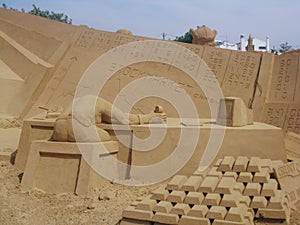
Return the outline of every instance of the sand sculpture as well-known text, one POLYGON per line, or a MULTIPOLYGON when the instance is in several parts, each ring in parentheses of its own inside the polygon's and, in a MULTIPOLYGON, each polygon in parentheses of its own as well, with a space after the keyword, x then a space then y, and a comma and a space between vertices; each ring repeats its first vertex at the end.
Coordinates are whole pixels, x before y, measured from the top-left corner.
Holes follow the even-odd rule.
MULTIPOLYGON (((2 38, 0 58, 2 62, 1 70, 6 71, 0 74, 10 75, 1 78, 1 112, 22 119, 30 118, 42 112, 38 106, 42 106, 54 112, 60 111, 71 102, 78 82, 86 69, 96 58, 112 48, 122 44, 144 39, 140 37, 108 32, 92 30, 84 26, 77 27, 45 20, 16 12, 11 12, 1 8, 1 31, 24 48, 15 47, 7 38, 2 38), (45 67, 51 65, 55 67, 45 67)), ((242 98, 246 105, 253 109, 254 120, 270 124, 282 128, 285 133, 289 131, 299 133, 298 115, 299 107, 299 86, 297 82, 299 74, 299 50, 280 55, 263 53, 232 51, 195 45, 183 44, 179 43, 195 53, 204 60, 215 75, 221 87, 225 97, 233 96, 242 98)), ((108 101, 112 102, 116 94, 126 85, 134 79, 158 74, 169 79, 174 80, 191 95, 199 111, 203 116, 208 118, 210 113, 202 91, 182 71, 166 65, 148 62, 130 65, 116 73, 104 89, 102 94, 108 101)), ((134 108, 133 113, 150 112, 153 106, 149 107, 146 101, 134 108)), ((176 113, 169 106, 165 105, 165 110, 170 117, 175 117, 176 113)), ((183 58, 182 63, 190 62, 183 58)), ((161 105, 165 102, 157 101, 161 105)))
POLYGON ((123 211, 123 219, 120 225, 149 224, 155 222, 161 224, 177 224, 181 225, 194 224, 218 224, 223 225, 236 224, 245 225, 254 224, 254 220, 258 219, 262 222, 282 223, 284 222, 289 223, 290 211, 289 199, 286 194, 279 186, 278 181, 274 176, 273 166, 276 168, 284 163, 281 161, 272 161, 268 159, 261 159, 257 157, 248 158, 242 156, 235 159, 234 157, 226 157, 218 160, 212 168, 207 171, 201 173, 197 172, 190 176, 178 175, 174 176, 167 184, 152 192, 150 196, 135 202, 123 211))
POLYGON ((192 43, 195 44, 211 46, 215 46, 215 44, 214 40, 217 34, 217 32, 216 30, 212 30, 204 25, 200 27, 199 27, 195 30, 191 28, 190 31, 192 34, 193 38, 192 43))
MULTIPOLYGON (((119 129, 131 144, 129 149, 117 141, 112 125, 100 123, 99 129, 103 135, 109 154, 128 164, 145 166, 156 163, 169 155, 176 146, 180 131, 184 127, 192 130, 201 127, 201 138, 191 159, 165 187, 153 193, 151 197, 135 203, 123 212, 123 220, 120 224, 151 224, 156 223, 171 224, 252 224, 255 219, 270 219, 279 222, 289 222, 289 203, 283 191, 287 191, 289 196, 294 196, 293 203, 299 199, 297 189, 283 184, 300 178, 297 170, 299 166, 295 161, 288 165, 284 142, 284 134, 288 132, 299 133, 300 90, 299 79, 300 69, 299 65, 300 51, 296 50, 279 56, 267 53, 231 51, 212 47, 216 31, 212 31, 206 27, 201 27, 193 32, 193 44, 177 43, 196 53, 208 66, 216 76, 215 81, 221 86, 225 99, 239 103, 232 108, 232 112, 246 112, 232 118, 232 123, 227 124, 224 140, 218 154, 219 161, 215 160, 206 172, 200 173, 197 169, 213 127, 224 128, 224 123, 214 124, 210 119, 209 100, 195 82, 181 70, 165 63, 141 62, 126 66, 115 73, 106 84, 99 95, 111 103, 127 84, 139 78, 151 76, 156 85, 166 85, 165 78, 175 82, 190 95, 195 104, 197 110, 202 117, 198 124, 180 123, 176 109, 162 99, 146 98, 136 103, 131 112, 134 124, 129 130, 119 129), (149 134, 149 125, 140 124, 138 114, 153 111, 153 103, 162 105, 168 116, 166 124, 167 131, 165 140, 150 152, 143 153, 135 151, 136 143, 130 141, 134 134, 146 138, 149 134), (293 168, 293 173, 283 173, 288 168, 293 168), (198 218, 195 213, 203 216, 198 218)), ((95 187, 108 181, 94 172, 86 162, 78 148, 78 143, 55 141, 48 141, 66 114, 62 114, 57 122, 51 115, 69 111, 66 107, 72 102, 77 85, 89 65, 106 52, 120 45, 146 39, 131 35, 127 32, 109 32, 99 31, 83 26, 73 26, 3 9, 0 9, 0 30, 1 110, 4 114, 24 120, 15 166, 25 172, 22 183, 25 188, 36 187, 53 193, 70 192, 85 194, 95 187), (40 115, 43 111, 39 107, 49 108, 48 116, 40 115), (45 176, 50 174, 48 183, 45 176)), ((294 135, 290 139, 286 139, 294 161, 298 160, 297 144, 299 139, 294 135)), ((196 66, 191 58, 186 58, 187 54, 183 54, 180 63, 189 69, 196 66)), ((175 92, 178 87, 171 82, 167 86, 175 92)), ((168 49, 162 44, 158 49, 168 54, 168 49)), ((132 55, 138 58, 140 53, 137 49, 132 55)), ((118 65, 120 59, 112 58, 112 62, 118 65)), ((99 143, 82 143, 94 147, 99 143)), ((128 172, 134 178, 139 175, 128 172)), ((145 121, 150 121, 146 115, 145 121)))
POLYGON ((120 29, 115 32, 117 33, 129 35, 134 35, 131 33, 133 32, 127 29, 120 29))
POLYGON ((251 124, 253 124, 253 112, 252 110, 247 108, 245 104, 240 98, 232 97, 227 97, 223 99, 220 101, 225 103, 226 111, 219 110, 219 115, 218 115, 216 123, 219 124, 231 127, 235 127, 244 126, 251 124))
MULTIPOLYGON (((151 122, 152 120, 160 118, 162 120, 166 121, 166 114, 161 110, 160 112, 156 111, 145 115, 140 114, 136 115, 131 114, 127 115, 122 112, 121 110, 116 107, 113 107, 111 103, 102 98, 99 98, 95 96, 88 95, 74 100, 74 104, 79 106, 75 108, 75 111, 72 111, 72 103, 66 109, 56 120, 54 127, 53 134, 51 138, 52 141, 59 141, 63 142, 67 141, 74 142, 96 142, 100 140, 103 141, 110 141, 111 139, 107 131, 103 129, 96 126, 95 124, 106 123, 133 124, 146 124, 151 122), (76 137, 74 135, 72 121, 79 127, 79 132, 76 137), (99 136, 95 139, 91 136, 87 135, 94 129, 96 129, 99 136), (94 102, 96 102, 95 107, 92 107, 94 102), (92 118, 94 114, 95 118, 92 118)), ((161 108, 159 105, 155 108, 161 108)))
POLYGON ((285 136, 285 143, 287 156, 288 160, 292 161, 296 160, 300 158, 300 147, 299 149, 300 141, 300 135, 293 132, 288 132, 285 136))

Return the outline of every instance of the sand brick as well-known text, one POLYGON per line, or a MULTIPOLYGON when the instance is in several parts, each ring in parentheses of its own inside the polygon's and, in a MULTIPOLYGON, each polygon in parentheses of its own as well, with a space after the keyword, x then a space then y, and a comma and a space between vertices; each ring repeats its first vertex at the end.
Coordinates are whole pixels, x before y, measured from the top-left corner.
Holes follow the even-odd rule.
POLYGON ((253 178, 253 177, 252 173, 248 172, 241 172, 239 175, 238 179, 237 177, 237 182, 245 182, 249 183, 247 182, 252 182, 253 178))
POLYGON ((200 185, 203 180, 203 178, 199 176, 191 176, 184 184, 181 188, 180 190, 185 191, 197 191, 200 185))
POLYGON ((208 174, 206 175, 212 177, 216 177, 220 179, 223 175, 221 171, 218 171, 218 167, 212 167, 208 174))
POLYGON ((144 220, 148 221, 152 219, 153 215, 153 212, 151 211, 147 211, 135 209, 135 207, 129 206, 123 211, 122 216, 126 218, 136 219, 140 220, 144 220))
POLYGON ((249 207, 251 202, 251 200, 249 196, 241 196, 240 199, 240 204, 243 204, 249 207))
POLYGON ((214 192, 215 188, 216 188, 219 181, 219 178, 217 177, 206 177, 201 184, 198 191, 200 192, 209 193, 214 192))
POLYGON ((0 161, 10 161, 12 157, 13 153, 14 152, 4 152, 0 151, 0 161))
POLYGON ((272 160, 270 159, 262 159, 261 158, 260 163, 262 170, 263 168, 267 168, 269 171, 270 172, 274 171, 273 170, 272 164, 272 160))
POLYGON ((224 159, 219 159, 214 163, 213 167, 219 167, 221 163, 223 160, 224 159))
POLYGON ((210 170, 210 168, 208 168, 203 171, 201 171, 197 169, 192 175, 194 176, 198 176, 204 178, 206 177, 210 170))
POLYGON ((260 196, 261 186, 259 183, 248 183, 245 189, 243 194, 245 195, 252 196, 260 196))
POLYGON ((183 185, 188 179, 186 176, 182 175, 176 175, 170 180, 172 181, 169 181, 166 187, 167 190, 180 190, 180 189, 183 185))
POLYGON ((253 222, 254 218, 254 211, 252 210, 251 212, 248 208, 248 210, 245 214, 245 221, 249 223, 247 223, 245 224, 254 225, 254 220, 253 222))
POLYGON ((286 207, 283 209, 258 209, 257 213, 256 213, 255 217, 260 218, 274 219, 278 219, 289 220, 289 212, 287 208, 286 207))
POLYGON ((267 183, 264 183, 262 188, 261 195, 264 196, 275 196, 275 193, 278 188, 278 183, 276 179, 269 179, 271 180, 267 183))
POLYGON ((140 202, 138 202, 136 209, 150 211, 152 211, 156 204, 157 204, 156 200, 152 199, 151 199, 145 198, 147 199, 144 199, 140 202))
POLYGON ((272 160, 272 167, 273 169, 281 166, 284 165, 283 161, 281 160, 272 160))
POLYGON ((251 214, 251 215, 253 218, 255 214, 254 209, 250 208, 249 209, 248 207, 247 212, 251 214))
POLYGON ((120 221, 120 225, 151 225, 151 222, 147 221, 136 220, 134 219, 123 218, 121 222, 120 221))
POLYGON ((233 194, 224 194, 224 195, 221 201, 220 206, 231 207, 237 207, 240 202, 240 199, 242 195, 238 192, 234 192, 233 194))
POLYGON ((243 183, 239 182, 237 182, 234 187, 233 190, 233 191, 237 191, 241 193, 243 193, 244 189, 245 189, 245 185, 243 183))
POLYGON ((220 165, 218 168, 218 171, 231 171, 233 167, 235 160, 236 159, 232 156, 225 156, 220 165))
MULTIPOLYGON (((144 196, 140 196, 138 197, 137 197, 136 201, 140 202, 145 199, 145 197, 144 196)), ((150 195, 146 197, 147 198, 150 199, 151 195, 150 195)))
POLYGON ((234 207, 230 208, 230 209, 227 214, 225 219, 228 220, 238 222, 243 222, 245 217, 245 215, 247 211, 247 207, 244 205, 239 205, 238 207, 234 207))
POLYGON ((243 156, 239 156, 236 160, 234 165, 232 171, 239 172, 245 172, 247 171, 247 167, 249 160, 248 158, 243 156))
POLYGON ((261 171, 254 174, 253 181, 253 182, 260 183, 268 183, 270 180, 270 176, 269 169, 267 168, 261 168, 261 171))
POLYGON ((167 198, 167 201, 171 202, 182 203, 183 203, 184 199, 185 199, 186 195, 184 191, 172 191, 167 198))
POLYGON ((275 196, 270 198, 269 202, 267 206, 268 209, 282 209, 286 206, 284 205, 288 205, 288 200, 286 196, 285 195, 284 191, 278 190, 275 192, 275 196))
POLYGON ((227 214, 227 211, 225 207, 221 206, 212 206, 208 212, 206 216, 206 218, 213 219, 224 219, 226 214, 227 214))
POLYGON ((214 225, 245 225, 245 223, 243 222, 230 221, 224 220, 213 220, 215 221, 211 224, 214 225))
POLYGON ((135 201, 131 203, 130 206, 135 206, 135 208, 138 204, 139 203, 141 202, 139 201, 135 201))
POLYGON ((222 177, 218 185, 215 190, 215 192, 225 194, 231 194, 236 183, 236 180, 232 177, 222 177))
POLYGON ((154 205, 153 211, 157 212, 168 213, 172 210, 173 206, 170 202, 162 201, 160 201, 155 207, 154 205))
POLYGON ((251 208, 266 208, 268 202, 266 198, 262 196, 255 196, 252 200, 252 201, 250 205, 251 208))
POLYGON ((261 167, 260 162, 260 158, 258 157, 251 157, 248 165, 247 170, 249 172, 260 172, 261 167))
POLYGON ((182 217, 179 222, 179 225, 211 225, 210 221, 208 220, 210 219, 204 218, 194 217, 186 216, 182 216, 182 217))
POLYGON ((208 193, 202 203, 202 204, 212 206, 218 206, 221 200, 221 196, 219 194, 215 193, 208 193))
POLYGON ((236 172, 228 171, 230 172, 225 172, 225 174, 223 174, 223 177, 231 177, 235 179, 235 181, 238 177, 237 173, 236 172))
POLYGON ((189 211, 187 215, 190 216, 196 217, 200 217, 202 218, 206 216, 209 210, 207 206, 203 205, 194 205, 190 211, 189 211))
POLYGON ((161 187, 151 192, 152 194, 151 199, 159 200, 163 201, 166 200, 169 194, 168 190, 164 189, 166 188, 161 187))
POLYGON ((170 214, 158 212, 153 216, 153 221, 165 224, 178 224, 179 220, 179 216, 174 214, 170 214))
POLYGON ((209 219, 205 218, 201 218, 188 216, 184 216, 180 218, 179 225, 210 225, 210 223, 209 219))
POLYGON ((190 210, 190 209, 189 205, 181 203, 177 203, 172 209, 170 212, 171 214, 186 215, 187 215, 187 214, 190 210))
POLYGON ((184 201, 184 203, 189 204, 193 204, 198 205, 196 204, 200 205, 202 202, 204 198, 204 197, 203 193, 197 192, 189 192, 186 197, 184 201))

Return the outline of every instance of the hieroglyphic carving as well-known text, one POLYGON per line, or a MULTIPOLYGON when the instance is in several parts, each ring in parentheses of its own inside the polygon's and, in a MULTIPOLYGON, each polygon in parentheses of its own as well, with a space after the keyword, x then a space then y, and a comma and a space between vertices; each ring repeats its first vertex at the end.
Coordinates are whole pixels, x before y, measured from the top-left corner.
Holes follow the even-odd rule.
POLYGON ((151 60, 158 62, 172 64, 172 61, 173 57, 176 53, 177 48, 173 48, 175 47, 166 42, 165 43, 161 42, 157 42, 155 46, 152 50, 152 53, 150 58, 148 59, 151 60))
POLYGON ((133 41, 138 38, 131 37, 133 36, 123 35, 121 33, 121 35, 113 33, 101 32, 97 32, 97 34, 91 45, 91 49, 94 49, 95 51, 111 49, 111 48, 133 41))
POLYGON ((83 30, 85 31, 82 31, 78 39, 75 44, 76 47, 81 48, 88 49, 92 51, 99 52, 107 51, 108 50, 119 45, 121 45, 135 40, 139 40, 140 38, 135 37, 126 35, 107 32, 99 31, 83 30))
POLYGON ((243 98, 243 99, 247 105, 249 100, 252 96, 254 87, 255 80, 258 72, 260 61, 261 54, 232 51, 230 57, 227 69, 224 78, 222 85, 222 89, 225 96, 235 96, 243 98))
POLYGON ((200 66, 199 62, 199 58, 196 56, 191 54, 190 50, 186 49, 187 50, 182 50, 177 57, 173 62, 172 65, 176 66, 176 67, 185 69, 188 74, 195 78, 199 75, 198 72, 199 66, 200 66))
POLYGON ((290 52, 276 57, 275 59, 273 76, 272 76, 270 92, 268 100, 274 102, 290 102, 294 100, 295 96, 297 75, 299 55, 299 52, 290 52))
POLYGON ((95 37, 95 32, 90 30, 87 30, 83 31, 80 35, 80 36, 77 41, 76 40, 75 46, 81 48, 89 48, 92 42, 95 37))
POLYGON ((182 44, 182 45, 192 51, 196 54, 201 58, 202 58, 204 50, 204 47, 199 45, 198 45, 182 44))
MULTIPOLYGON (((191 99, 195 101, 196 106, 199 112, 203 112, 204 106, 199 104, 199 100, 207 100, 201 89, 192 79, 179 69, 173 66, 167 64, 154 62, 143 62, 131 65, 130 65, 122 69, 113 75, 106 83, 100 95, 112 102, 120 91, 136 79, 140 79, 144 77, 151 77, 154 84, 159 86, 166 87, 171 91, 174 91, 174 94, 180 88, 186 91, 186 93, 190 95, 191 99), (165 78, 166 78, 170 81, 166 82, 165 78)), ((139 104, 139 112, 149 112, 147 101, 146 99, 143 103, 139 104)), ((175 116, 177 115, 175 111, 171 109, 171 107, 166 106, 165 109, 169 114, 175 116)), ((133 113, 137 113, 137 111, 133 111, 133 113)), ((162 104, 165 105, 166 103, 162 104)))
POLYGON ((275 169, 276 175, 277 178, 279 179, 287 176, 291 176, 293 177, 299 175, 300 175, 300 162, 290 162, 292 163, 287 163, 280 166, 275 169))
POLYGON ((278 167, 274 168, 276 178, 277 178, 282 189, 283 190, 287 193, 290 199, 289 199, 292 204, 296 203, 300 198, 300 187, 299 189, 300 181, 300 161, 294 161, 282 165, 278 167))
POLYGON ((287 132, 292 132, 300 134, 300 104, 289 104, 288 110, 286 116, 284 127, 284 131, 287 132))
MULTIPOLYGON (((157 76, 167 77, 175 82, 178 86, 182 88, 194 99, 206 99, 202 92, 200 88, 189 79, 186 78, 184 73, 175 68, 166 65, 154 63, 142 63, 138 65, 131 65, 126 67, 119 71, 116 75, 111 78, 109 82, 106 86, 112 86, 114 82, 115 87, 119 86, 119 91, 130 82, 136 79, 142 78, 143 77, 150 76, 157 80, 157 76), (181 73, 179 77, 179 73, 181 73)), ((111 89, 106 92, 112 92, 111 89)))
POLYGON ((268 103, 266 104, 265 104, 263 112, 261 121, 265 123, 273 125, 279 127, 283 127, 284 125, 286 115, 288 107, 287 104, 279 103, 268 103))
POLYGON ((230 51, 225 50, 221 49, 206 47, 204 51, 203 59, 211 70, 216 76, 219 83, 221 86, 225 73, 226 69, 229 59, 230 51))

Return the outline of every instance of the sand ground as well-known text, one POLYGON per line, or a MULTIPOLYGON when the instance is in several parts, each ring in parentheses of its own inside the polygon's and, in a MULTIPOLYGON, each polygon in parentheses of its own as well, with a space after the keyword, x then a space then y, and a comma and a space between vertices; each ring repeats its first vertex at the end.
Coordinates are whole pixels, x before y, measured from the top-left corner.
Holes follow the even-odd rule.
POLYGON ((111 184, 107 186, 101 186, 88 195, 82 196, 77 196, 71 193, 57 194, 50 194, 37 190, 27 191, 25 192, 21 190, 20 179, 22 172, 17 169, 7 161, 0 161, 0 225, 10 224, 8 225, 26 224, 95 224, 112 225, 117 224, 120 219, 123 210, 139 197, 146 196, 154 189, 160 185, 156 185, 149 187, 129 187, 116 184, 111 184))
MULTIPOLYGON (((160 184, 149 187, 133 187, 123 186, 116 184, 111 184, 99 187, 99 189, 95 189, 92 193, 83 196, 79 196, 70 193, 56 194, 51 194, 36 190, 27 191, 25 192, 21 190, 20 179, 23 173, 17 169, 9 161, 0 161, 0 225, 35 224, 90 224, 113 225, 118 224, 123 210, 139 197, 143 197, 149 195, 152 190, 156 189, 160 184)), ((300 201, 298 201, 296 208, 292 209, 291 225, 300 225, 300 201)))

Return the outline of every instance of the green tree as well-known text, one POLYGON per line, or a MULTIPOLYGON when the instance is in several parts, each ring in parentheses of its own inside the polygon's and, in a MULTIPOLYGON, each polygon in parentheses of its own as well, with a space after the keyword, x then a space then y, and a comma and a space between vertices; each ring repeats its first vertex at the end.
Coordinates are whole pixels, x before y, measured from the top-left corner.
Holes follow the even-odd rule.
POLYGON ((174 41, 182 42, 187 43, 192 43, 193 38, 191 32, 189 31, 184 34, 184 35, 176 37, 174 41))
MULTIPOLYGON (((47 10, 42 10, 38 7, 33 4, 33 9, 27 12, 26 13, 24 9, 21 9, 22 12, 25 13, 42 17, 53 20, 70 24, 72 24, 72 19, 71 19, 66 15, 63 13, 58 13, 51 11, 51 12, 47 10)), ((4 3, 3 2, 2 7, 7 9, 8 8, 6 4, 4 3)), ((18 9, 11 8, 9 9, 19 11, 18 9)))
POLYGON ((293 49, 292 45, 289 45, 288 42, 283 42, 285 43, 280 44, 278 51, 281 53, 283 53, 293 50, 293 49))
POLYGON ((276 48, 274 45, 272 49, 271 48, 271 53, 273 53, 277 55, 280 54, 290 51, 294 50, 292 46, 293 45, 289 45, 288 42, 283 42, 285 43, 281 43, 279 46, 279 48, 276 48))
POLYGON ((33 9, 27 12, 29 14, 35 15, 49 19, 54 20, 71 24, 72 22, 72 20, 67 17, 69 16, 62 14, 64 13, 56 13, 52 11, 50 12, 47 10, 42 10, 38 7, 36 7, 33 3, 33 9))

